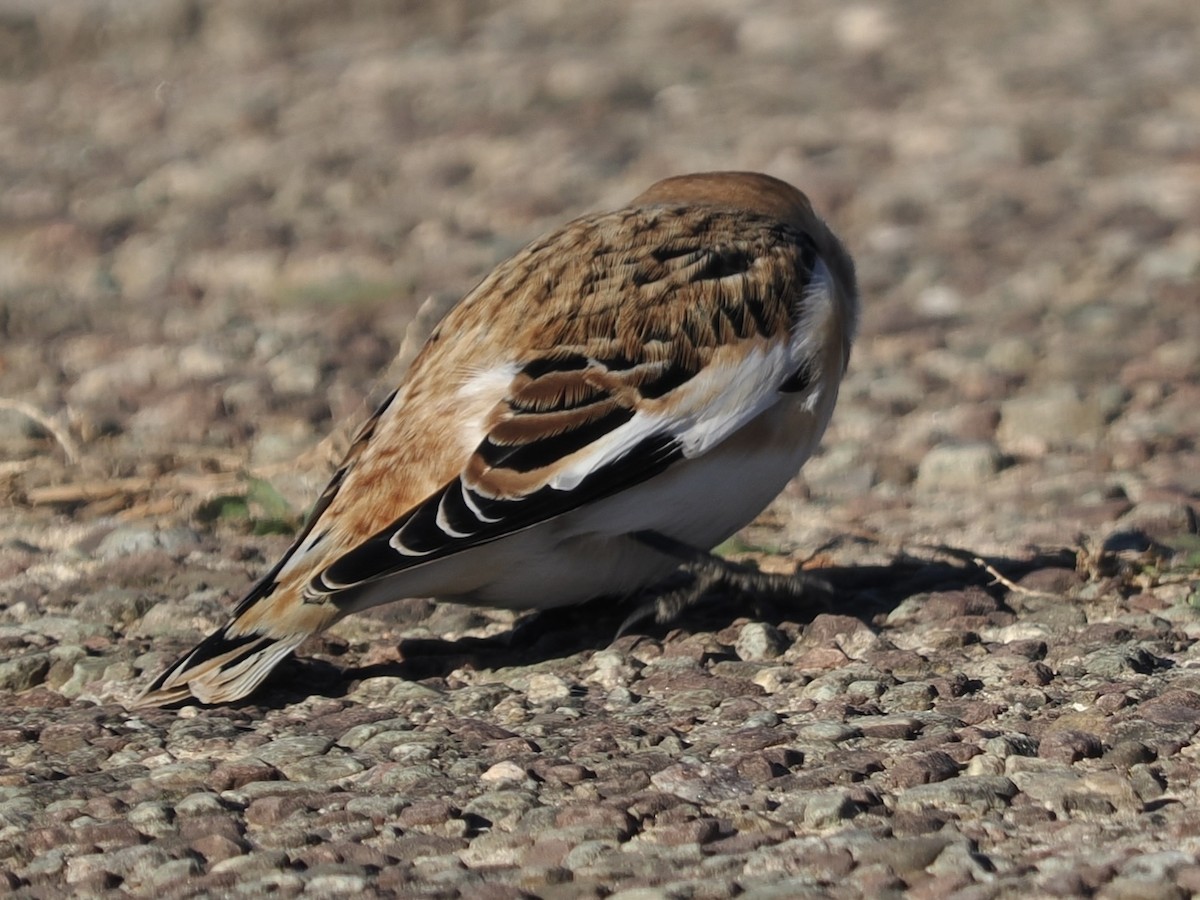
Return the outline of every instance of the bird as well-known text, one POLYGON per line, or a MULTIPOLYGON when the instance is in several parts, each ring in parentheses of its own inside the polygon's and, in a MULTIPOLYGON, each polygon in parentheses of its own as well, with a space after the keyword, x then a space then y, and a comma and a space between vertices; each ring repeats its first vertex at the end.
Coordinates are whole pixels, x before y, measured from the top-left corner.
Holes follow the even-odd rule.
MULTIPOLYGON (((728 171, 679 175, 659 181, 619 209, 582 216, 539 238, 496 267, 443 318, 392 393, 364 423, 289 549, 237 604, 231 619, 151 681, 134 705, 221 704, 245 698, 305 639, 349 615, 396 599, 417 597, 518 610, 546 610, 604 597, 636 598, 689 570, 702 587, 739 573, 709 551, 751 522, 777 496, 815 450, 830 420, 856 332, 860 302, 852 257, 799 189, 764 173, 728 171)), ((642 609, 671 615, 692 601, 675 594, 642 609)), ((742 569, 742 585, 773 577, 742 569)))

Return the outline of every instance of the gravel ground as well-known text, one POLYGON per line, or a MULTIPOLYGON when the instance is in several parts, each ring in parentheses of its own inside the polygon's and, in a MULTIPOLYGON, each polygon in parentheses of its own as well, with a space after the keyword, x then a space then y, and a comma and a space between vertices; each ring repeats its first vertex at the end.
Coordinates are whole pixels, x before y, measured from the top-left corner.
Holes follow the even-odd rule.
POLYGON ((1023 897, 1179 898, 1200 893, 1200 448, 1200 7, 1186 1, 934 3, 649 0, 588 4, 548 0, 259 4, 244 0, 0 0, 0 891, 27 898, 93 894, 588 898, 1023 897), (342 431, 445 305, 520 244, 579 212, 618 205, 661 176, 711 168, 763 169, 805 188, 858 256, 864 297, 863 331, 824 451, 728 552, 771 571, 823 568, 843 597, 836 610, 779 609, 725 596, 678 624, 612 640, 620 611, 585 608, 529 620, 412 600, 347 622, 307 645, 249 705, 129 714, 122 705, 168 660, 222 619, 240 590, 272 561, 327 473, 342 431))

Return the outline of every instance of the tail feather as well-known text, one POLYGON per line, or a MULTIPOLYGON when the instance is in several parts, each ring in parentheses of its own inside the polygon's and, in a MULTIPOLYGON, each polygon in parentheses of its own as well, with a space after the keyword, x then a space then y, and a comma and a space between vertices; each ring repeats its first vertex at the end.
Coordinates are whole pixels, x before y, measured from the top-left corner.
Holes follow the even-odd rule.
POLYGON ((306 632, 278 637, 254 633, 242 635, 231 634, 232 622, 208 637, 156 678, 133 703, 135 709, 170 705, 192 698, 204 704, 228 703, 248 695, 308 636, 306 632))

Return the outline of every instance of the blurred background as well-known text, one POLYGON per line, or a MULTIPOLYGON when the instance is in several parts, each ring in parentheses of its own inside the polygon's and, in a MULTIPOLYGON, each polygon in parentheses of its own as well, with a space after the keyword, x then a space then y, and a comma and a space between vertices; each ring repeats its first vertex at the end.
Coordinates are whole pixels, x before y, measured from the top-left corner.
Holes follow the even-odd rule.
POLYGON ((0 893, 30 896, 293 894, 596 897, 818 896, 1177 898, 1200 888, 1197 647, 1200 600, 1200 4, 1192 0, 819 0, 0 0, 0 893), (859 261, 863 326, 824 448, 764 515, 724 550, 776 573, 815 565, 844 589, 829 609, 763 610, 740 595, 711 615, 609 641, 623 612, 610 603, 514 626, 511 615, 413 599, 349 618, 307 644, 251 706, 129 716, 116 705, 228 616, 231 604, 276 560, 371 397, 388 388, 440 313, 509 253, 577 214, 621 205, 661 177, 709 168, 763 170, 805 189, 859 261))
MULTIPOLYGON (((409 342, 495 263, 544 231, 582 212, 619 205, 664 175, 707 169, 761 169, 805 189, 858 258, 864 303, 862 335, 825 449, 767 518, 799 544, 852 532, 899 541, 956 537, 983 550, 1067 541, 1079 531, 1103 531, 1144 502, 1177 519, 1200 490, 1200 297, 1200 6, 1165 0, 951 3, 647 0, 586 4, 563 0, 258 3, 251 0, 1 0, 0 25, 0 478, 9 508, 44 524, 111 514, 189 521, 217 489, 202 478, 261 470, 295 511, 311 500, 331 455, 310 453, 338 424, 353 420, 400 347, 419 307, 433 297, 409 342), (176 475, 165 501, 153 485, 176 475)), ((259 496, 247 515, 270 520, 272 498, 259 496)))

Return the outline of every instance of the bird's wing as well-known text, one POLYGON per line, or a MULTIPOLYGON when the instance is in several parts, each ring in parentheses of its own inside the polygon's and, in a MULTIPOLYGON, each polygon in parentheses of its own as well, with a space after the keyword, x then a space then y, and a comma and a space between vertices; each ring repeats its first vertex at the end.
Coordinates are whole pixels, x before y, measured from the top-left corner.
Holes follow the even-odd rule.
MULTIPOLYGON (((706 233, 684 233, 594 270, 589 297, 571 304, 552 323, 558 330, 550 346, 505 369, 512 377, 484 422, 484 435, 460 471, 416 505, 314 572, 304 591, 314 601, 497 540, 633 486, 711 448, 778 401, 784 392, 804 389, 818 344, 800 337, 793 326, 806 316, 803 308, 832 304, 830 275, 801 234, 780 235, 778 228, 741 243, 733 235, 716 245, 706 233)), ((480 381, 495 384, 495 373, 483 372, 480 381)))

